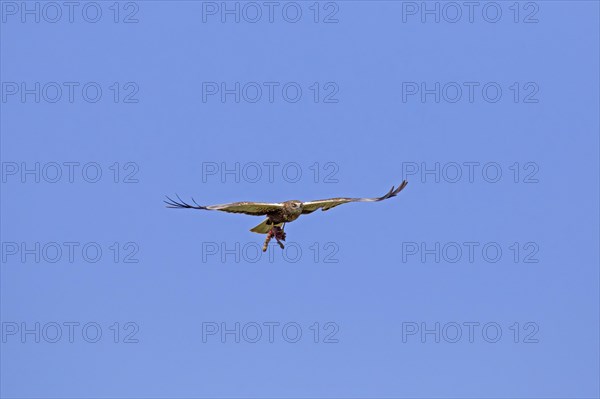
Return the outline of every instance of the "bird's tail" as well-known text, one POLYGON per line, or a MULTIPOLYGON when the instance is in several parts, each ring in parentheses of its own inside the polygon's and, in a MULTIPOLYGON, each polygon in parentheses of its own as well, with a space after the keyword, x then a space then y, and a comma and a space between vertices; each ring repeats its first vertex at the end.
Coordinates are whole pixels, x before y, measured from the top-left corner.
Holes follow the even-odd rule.
POLYGON ((252 232, 258 233, 261 234, 266 234, 275 226, 280 226, 283 224, 278 224, 274 225, 268 218, 261 223, 250 230, 252 232))

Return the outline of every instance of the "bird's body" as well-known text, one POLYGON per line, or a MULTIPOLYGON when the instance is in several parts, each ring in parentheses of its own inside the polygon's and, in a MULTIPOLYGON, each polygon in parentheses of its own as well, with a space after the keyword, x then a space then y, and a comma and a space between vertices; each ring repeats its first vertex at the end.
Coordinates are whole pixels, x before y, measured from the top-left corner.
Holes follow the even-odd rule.
POLYGON ((275 224, 286 223, 291 222, 299 218, 303 211, 303 205, 301 201, 295 200, 290 200, 282 203, 283 207, 273 212, 267 213, 267 218, 275 224))
POLYGON ((169 208, 197 209, 208 210, 216 210, 234 213, 242 213, 257 216, 267 216, 263 222, 251 229, 252 232, 268 235, 263 248, 265 252, 271 238, 275 238, 283 249, 283 245, 281 241, 285 241, 285 234, 282 227, 287 223, 294 221, 304 214, 309 214, 318 209, 325 211, 339 205, 351 202, 375 202, 384 200, 395 196, 408 184, 404 180, 401 185, 397 188, 392 187, 390 191, 382 197, 372 198, 332 198, 328 199, 304 202, 297 200, 291 200, 280 203, 240 202, 219 205, 205 206, 199 205, 192 199, 195 205, 187 204, 178 197, 180 202, 175 201, 168 197, 166 203, 169 208))

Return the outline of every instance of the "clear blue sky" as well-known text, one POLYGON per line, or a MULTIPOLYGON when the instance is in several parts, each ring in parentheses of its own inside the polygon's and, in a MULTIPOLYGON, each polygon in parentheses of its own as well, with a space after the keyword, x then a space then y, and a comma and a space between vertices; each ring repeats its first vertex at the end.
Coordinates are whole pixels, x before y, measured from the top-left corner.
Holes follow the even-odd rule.
POLYGON ((1 396, 10 398, 191 397, 570 397, 599 397, 599 122, 599 9, 597 1, 561 1, 478 3, 474 8, 429 2, 430 15, 420 2, 362 1, 280 3, 272 9, 262 3, 226 3, 238 16, 224 12, 222 2, 167 1, 78 3, 72 9, 38 3, 2 2, 1 28, 1 306, 1 396), (248 231, 262 219, 250 216, 164 208, 165 194, 206 204, 240 201, 308 200, 336 196, 380 196, 405 177, 410 183, 397 198, 377 204, 351 204, 305 216, 286 227, 288 248, 257 252, 265 237, 248 231))

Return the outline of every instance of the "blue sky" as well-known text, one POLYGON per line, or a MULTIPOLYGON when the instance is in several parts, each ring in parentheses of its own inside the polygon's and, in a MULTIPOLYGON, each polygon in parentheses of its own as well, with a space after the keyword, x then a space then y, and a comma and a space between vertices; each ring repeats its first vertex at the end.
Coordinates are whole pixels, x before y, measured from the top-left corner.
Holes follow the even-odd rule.
POLYGON ((479 2, 471 8, 460 3, 367 1, 262 3, 158 1, 77 3, 72 7, 47 3, 1 2, 1 171, 1 396, 11 398, 190 397, 599 397, 599 241, 598 3, 586 1, 479 2), (351 204, 305 216, 287 226, 286 250, 273 245, 262 255, 263 236, 248 231, 262 219, 250 216, 165 208, 162 199, 175 194, 207 204, 241 201, 307 200, 339 196, 379 196, 405 179, 410 183, 397 197, 377 204, 351 204))

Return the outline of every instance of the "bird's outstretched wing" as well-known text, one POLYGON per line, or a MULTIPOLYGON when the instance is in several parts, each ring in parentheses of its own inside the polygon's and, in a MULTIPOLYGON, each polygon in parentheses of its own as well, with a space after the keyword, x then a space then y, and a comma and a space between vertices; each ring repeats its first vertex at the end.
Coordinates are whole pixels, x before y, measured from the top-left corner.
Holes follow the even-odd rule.
POLYGON ((375 202, 384 200, 395 196, 402 190, 406 187, 408 181, 403 181, 398 188, 392 187, 390 191, 381 197, 373 198, 334 198, 304 202, 303 205, 303 214, 307 214, 311 213, 320 208, 324 211, 332 208, 342 204, 353 202, 375 202))
POLYGON ((233 213, 240 213, 257 216, 265 215, 269 213, 274 212, 283 208, 283 204, 279 203, 242 202, 205 206, 198 205, 192 198, 194 205, 189 204, 185 202, 178 196, 177 197, 179 201, 175 201, 167 196, 167 201, 163 201, 167 204, 168 208, 192 209, 211 210, 215 210, 233 213))

